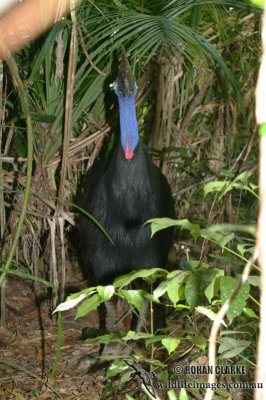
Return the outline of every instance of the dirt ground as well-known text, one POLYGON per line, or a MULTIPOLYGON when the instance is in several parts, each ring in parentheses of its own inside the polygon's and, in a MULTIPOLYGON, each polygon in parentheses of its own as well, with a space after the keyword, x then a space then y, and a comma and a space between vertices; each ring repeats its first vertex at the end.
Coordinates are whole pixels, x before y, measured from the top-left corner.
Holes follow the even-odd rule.
POLYGON ((51 319, 49 302, 45 298, 38 306, 31 282, 25 280, 12 278, 8 280, 6 291, 6 327, 0 330, 0 400, 23 399, 38 399, 42 400, 63 399, 88 399, 88 394, 90 400, 99 399, 104 385, 104 370, 88 374, 86 368, 80 367, 79 360, 96 349, 85 343, 81 336, 83 327, 98 325, 98 316, 96 312, 91 313, 86 317, 75 321, 73 310, 62 313, 63 323, 63 330, 61 350, 56 374, 53 379, 51 375, 57 347, 57 321, 51 319))

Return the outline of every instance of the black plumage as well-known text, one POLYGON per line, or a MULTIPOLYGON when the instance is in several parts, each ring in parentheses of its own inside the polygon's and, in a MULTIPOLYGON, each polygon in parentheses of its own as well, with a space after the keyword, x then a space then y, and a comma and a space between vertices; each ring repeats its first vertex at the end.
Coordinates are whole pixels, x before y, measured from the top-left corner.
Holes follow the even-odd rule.
POLYGON ((134 80, 129 77, 130 70, 126 59, 123 55, 115 91, 119 98, 121 138, 119 144, 110 157, 97 163, 93 168, 88 178, 81 203, 81 207, 97 219, 112 238, 113 245, 98 227, 85 215, 80 215, 80 258, 86 273, 97 283, 109 283, 117 276, 135 269, 143 268, 162 267, 166 265, 168 253, 171 245, 173 232, 171 228, 159 232, 151 239, 150 225, 143 225, 148 219, 163 217, 175 218, 174 204, 168 182, 157 166, 153 163, 149 154, 138 134, 134 102, 136 87, 134 80))

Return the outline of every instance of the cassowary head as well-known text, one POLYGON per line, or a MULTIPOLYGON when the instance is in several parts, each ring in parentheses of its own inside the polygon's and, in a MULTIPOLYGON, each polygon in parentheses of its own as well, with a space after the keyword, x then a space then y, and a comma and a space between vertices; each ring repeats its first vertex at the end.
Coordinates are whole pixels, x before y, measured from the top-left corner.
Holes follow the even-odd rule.
POLYGON ((118 97, 119 96, 125 96, 123 97, 135 96, 137 92, 137 85, 130 66, 128 62, 124 48, 122 50, 121 63, 120 61, 118 76, 115 85, 115 91, 118 97))
POLYGON ((125 53, 124 48, 122 51, 121 64, 120 62, 118 77, 115 83, 114 88, 115 92, 118 97, 119 102, 120 120, 120 126, 121 140, 123 151, 124 149, 125 158, 129 160, 134 157, 134 152, 139 140, 138 127, 135 108, 135 98, 137 91, 137 86, 125 53))

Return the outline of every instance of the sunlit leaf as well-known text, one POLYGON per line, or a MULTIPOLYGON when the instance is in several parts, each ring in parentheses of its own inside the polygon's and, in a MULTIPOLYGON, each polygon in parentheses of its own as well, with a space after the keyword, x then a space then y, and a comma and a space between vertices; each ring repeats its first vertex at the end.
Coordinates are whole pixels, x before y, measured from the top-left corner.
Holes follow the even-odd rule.
POLYGON ((168 338, 162 339, 162 344, 166 349, 169 355, 174 352, 180 343, 180 339, 169 337, 168 338))

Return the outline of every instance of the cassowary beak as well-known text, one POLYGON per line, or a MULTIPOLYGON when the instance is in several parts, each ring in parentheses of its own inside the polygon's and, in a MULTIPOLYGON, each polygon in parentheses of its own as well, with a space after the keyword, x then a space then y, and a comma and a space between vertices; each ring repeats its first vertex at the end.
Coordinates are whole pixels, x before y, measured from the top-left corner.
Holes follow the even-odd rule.
POLYGON ((130 66, 128 62, 124 48, 122 48, 122 52, 121 61, 119 67, 118 77, 116 83, 116 89, 119 94, 120 95, 126 97, 133 95, 135 96, 137 89, 136 83, 130 66))

